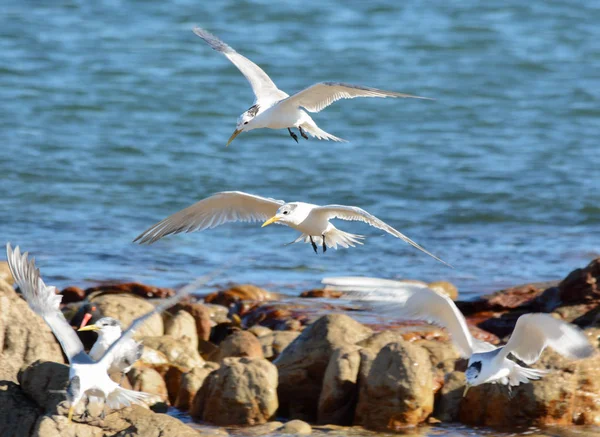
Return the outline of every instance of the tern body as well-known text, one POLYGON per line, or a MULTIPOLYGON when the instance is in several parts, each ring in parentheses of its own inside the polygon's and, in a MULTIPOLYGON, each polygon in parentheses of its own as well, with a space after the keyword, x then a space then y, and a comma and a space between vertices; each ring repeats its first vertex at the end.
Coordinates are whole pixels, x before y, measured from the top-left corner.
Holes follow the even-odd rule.
POLYGON ((239 117, 235 130, 227 144, 228 146, 240 133, 262 128, 277 129, 287 129, 294 140, 298 142, 297 135, 289 128, 297 128, 303 138, 308 139, 307 133, 317 139, 337 141, 346 141, 320 129, 306 111, 313 112, 319 112, 336 101, 342 99, 350 99, 358 97, 399 98, 414 98, 431 100, 424 97, 338 82, 322 82, 311 86, 291 96, 279 89, 267 74, 257 65, 237 52, 232 48, 212 34, 201 28, 195 28, 194 32, 215 50, 223 54, 236 66, 249 82, 255 95, 255 103, 239 117))
POLYGON ((363 236, 347 233, 335 227, 329 220, 336 219, 362 222, 393 235, 441 262, 446 263, 386 223, 364 210, 355 206, 335 205, 322 206, 301 202, 286 202, 237 191, 230 191, 217 193, 200 201, 193 205, 178 212, 155 224, 138 236, 134 241, 141 243, 152 243, 168 235, 186 232, 200 231, 216 227, 226 223, 239 221, 246 222, 264 221, 262 227, 275 223, 285 225, 298 231, 302 234, 291 243, 301 242, 310 243, 316 253, 319 245, 325 252, 328 247, 336 248, 340 246, 346 248, 362 244, 363 236))
POLYGON ((372 303, 378 314, 403 318, 411 320, 423 320, 447 328, 461 356, 468 359, 465 394, 469 387, 489 383, 497 383, 510 387, 541 378, 548 371, 525 367, 510 359, 509 355, 529 365, 537 361, 546 347, 551 347, 557 352, 570 359, 586 358, 594 354, 595 350, 584 333, 575 326, 543 313, 524 314, 518 319, 513 332, 506 345, 499 347, 473 338, 464 317, 456 305, 447 295, 439 293, 422 284, 411 284, 399 281, 394 286, 393 281, 374 278, 357 278, 354 285, 351 277, 342 278, 325 278, 322 282, 329 288, 343 292, 346 296, 355 298, 372 303))

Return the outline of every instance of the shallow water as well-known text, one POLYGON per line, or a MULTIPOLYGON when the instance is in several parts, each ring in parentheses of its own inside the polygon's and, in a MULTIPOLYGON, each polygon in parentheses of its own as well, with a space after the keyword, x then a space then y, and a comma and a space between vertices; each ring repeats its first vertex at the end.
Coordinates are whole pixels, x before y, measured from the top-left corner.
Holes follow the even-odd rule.
POLYGON ((522 282, 559 278, 599 254, 599 167, 600 11, 597 1, 581 1, 575 6, 565 0, 527 4, 517 1, 477 3, 435 2, 426 7, 415 1, 202 2, 104 1, 9 2, 0 13, 0 182, 0 241, 10 241, 34 252, 45 275, 58 285, 85 284, 111 278, 175 286, 238 254, 244 257, 229 275, 232 280, 256 283, 293 294, 318 283, 323 276, 353 274, 455 281, 466 297, 522 282), (361 205, 457 267, 451 270, 393 238, 355 223, 340 223, 343 229, 369 235, 366 246, 316 256, 308 245, 281 246, 295 238, 294 230, 237 223, 198 234, 170 237, 150 247, 133 245, 130 241, 149 225, 211 193, 223 190, 240 190, 288 200, 361 205), (436 101, 366 99, 340 102, 313 117, 324 130, 352 141, 348 145, 304 140, 297 146, 285 131, 255 131, 240 136, 228 149, 224 147, 239 114, 251 105, 253 96, 242 75, 223 57, 210 49, 190 31, 194 25, 204 26, 264 67, 282 89, 292 92, 321 80, 345 81, 434 97, 436 101))

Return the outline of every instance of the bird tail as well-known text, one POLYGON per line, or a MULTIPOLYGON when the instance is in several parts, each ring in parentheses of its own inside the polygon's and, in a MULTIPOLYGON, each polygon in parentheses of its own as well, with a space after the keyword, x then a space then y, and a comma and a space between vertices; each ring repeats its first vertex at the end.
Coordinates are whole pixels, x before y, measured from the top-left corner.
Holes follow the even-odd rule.
POLYGON ((106 405, 112 409, 118 409, 130 406, 135 404, 140 405, 147 405, 157 401, 157 395, 125 389, 119 386, 109 394, 106 400, 106 405))
POLYGON ((516 363, 515 363, 508 377, 508 381, 510 386, 517 386, 523 383, 527 383, 531 380, 538 380, 550 372, 547 370, 535 369, 523 367, 516 363))
POLYGON ((319 128, 314 122, 312 123, 304 122, 300 127, 305 131, 311 135, 311 136, 320 140, 325 140, 329 141, 329 140, 337 142, 347 142, 347 140, 342 139, 328 133, 319 128))
MULTIPOLYGON (((328 248, 337 249, 338 245, 345 248, 351 247, 355 247, 355 245, 363 245, 362 241, 365 237, 361 235, 352 234, 340 230, 336 228, 334 228, 325 234, 325 241, 328 248)), ((307 234, 302 234, 296 239, 287 245, 300 242, 309 243, 311 236, 307 234)), ((315 244, 320 247, 323 241, 321 236, 313 236, 312 238, 315 244)))

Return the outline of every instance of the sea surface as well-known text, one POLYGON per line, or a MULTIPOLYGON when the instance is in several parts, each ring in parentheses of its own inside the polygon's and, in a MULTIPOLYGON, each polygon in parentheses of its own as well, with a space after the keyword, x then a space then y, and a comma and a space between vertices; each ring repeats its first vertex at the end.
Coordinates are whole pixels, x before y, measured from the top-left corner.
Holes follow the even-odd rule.
POLYGON ((561 278, 600 254, 600 2, 589 0, 458 2, 304 0, 291 2, 255 1, 7 1, 0 11, 0 242, 8 241, 34 253, 48 283, 85 286, 105 280, 134 280, 168 287, 182 284, 228 261, 234 264, 222 281, 250 282, 294 295, 331 275, 359 275, 453 281, 466 299, 517 283, 561 278), (229 224, 206 232, 168 237, 149 247, 132 244, 134 238, 153 223, 213 193, 225 190, 239 190, 285 200, 357 205, 373 213, 456 267, 448 268, 393 237, 362 224, 339 222, 339 228, 368 236, 365 246, 315 255, 309 244, 283 245, 297 237, 296 231, 280 226, 261 229, 259 224, 229 224), (252 90, 236 68, 191 32, 196 24, 208 29, 264 68, 281 88, 292 94, 318 81, 342 81, 431 97, 436 101, 380 99, 341 100, 312 118, 326 131, 350 141, 344 144, 312 140, 295 143, 286 131, 260 130, 240 135, 228 148, 224 148, 238 118, 253 102, 252 90))

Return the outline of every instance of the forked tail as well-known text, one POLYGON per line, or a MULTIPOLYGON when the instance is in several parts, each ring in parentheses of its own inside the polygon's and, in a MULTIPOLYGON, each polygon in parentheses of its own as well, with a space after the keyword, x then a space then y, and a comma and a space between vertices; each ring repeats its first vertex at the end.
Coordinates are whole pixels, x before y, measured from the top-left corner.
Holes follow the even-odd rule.
POLYGON ((523 367, 516 363, 515 363, 508 377, 509 386, 517 386, 523 383, 527 383, 531 380, 538 380, 550 372, 546 370, 527 368, 523 367))
POLYGON ((325 140, 329 141, 329 140, 337 142, 347 142, 347 140, 342 139, 328 133, 319 128, 314 122, 305 122, 300 125, 303 130, 311 135, 311 136, 320 140, 325 140))
POLYGON ((148 403, 155 400, 157 396, 152 394, 125 389, 119 386, 109 394, 106 400, 106 405, 112 409, 119 409, 130 406, 135 404, 140 405, 148 405, 148 403))
MULTIPOLYGON (((337 249, 338 245, 345 248, 352 247, 363 244, 364 236, 348 233, 335 228, 325 233, 325 243, 328 249, 329 248, 337 249)), ((310 243, 310 235, 305 234, 301 234, 298 238, 290 243, 288 244, 293 244, 299 242, 310 243)), ((312 238, 315 244, 319 247, 321 247, 323 243, 321 236, 313 236, 312 238)))

